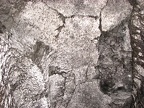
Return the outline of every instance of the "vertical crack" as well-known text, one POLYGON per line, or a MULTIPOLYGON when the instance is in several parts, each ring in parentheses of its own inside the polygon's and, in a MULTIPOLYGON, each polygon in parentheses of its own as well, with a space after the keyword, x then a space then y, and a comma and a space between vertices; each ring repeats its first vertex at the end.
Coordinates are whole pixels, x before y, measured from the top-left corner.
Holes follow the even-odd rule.
MULTIPOLYGON (((130 17, 128 26, 130 33, 129 31, 130 35, 130 41, 132 49, 132 74, 133 84, 134 84, 134 76, 135 72, 133 71, 135 71, 135 67, 134 54, 134 49, 133 45, 134 41, 133 43, 132 30, 132 26, 131 22, 132 24, 132 19, 134 11, 135 8, 137 3, 136 4, 136 0, 128 0, 129 2, 133 7, 130 17)), ((134 86, 134 85, 133 85, 133 86, 134 86)))
POLYGON ((99 17, 100 15, 99 24, 99 29, 101 33, 102 34, 103 34, 102 25, 102 11, 104 10, 108 3, 108 0, 107 0, 105 6, 101 9, 100 13, 99 17))
POLYGON ((60 19, 62 20, 63 24, 56 29, 57 31, 58 29, 58 34, 54 37, 58 38, 60 33, 65 26, 66 21, 65 23, 66 17, 55 9, 54 9, 57 13, 60 19))
POLYGON ((61 20, 62 20, 63 24, 56 29, 54 30, 58 30, 58 34, 54 37, 58 38, 60 33, 65 26, 65 23, 66 17, 56 9, 52 8, 53 7, 48 6, 48 4, 44 2, 45 5, 49 8, 56 12, 61 20))
MULTIPOLYGON (((102 11, 104 10, 108 3, 108 0, 107 0, 105 5, 103 7, 100 12, 99 19, 99 27, 98 27, 101 33, 99 38, 97 39, 98 41, 98 45, 97 45, 99 53, 99 54, 100 55, 99 42, 100 44, 101 36, 102 38, 104 31, 103 33, 102 26, 102 11)), ((98 78, 99 80, 101 76, 100 75, 99 66, 96 66, 95 69, 97 69, 99 73, 98 74, 98 78)), ((100 56, 98 58, 99 61, 100 57, 100 56)))
POLYGON ((45 5, 49 8, 53 10, 57 13, 59 17, 62 21, 63 24, 54 30, 57 30, 58 32, 58 34, 54 37, 58 38, 60 33, 61 33, 62 29, 65 27, 66 19, 69 18, 73 18, 74 16, 75 15, 69 16, 70 17, 65 16, 56 9, 53 8, 47 5, 49 4, 45 3, 45 5))

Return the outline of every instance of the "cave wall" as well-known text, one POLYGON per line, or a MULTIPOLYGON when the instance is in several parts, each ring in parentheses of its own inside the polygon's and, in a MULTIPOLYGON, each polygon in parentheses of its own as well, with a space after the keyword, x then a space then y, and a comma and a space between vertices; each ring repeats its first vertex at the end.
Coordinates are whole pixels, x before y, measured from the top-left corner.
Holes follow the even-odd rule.
POLYGON ((143 76, 144 74, 143 70, 144 64, 143 56, 144 50, 143 44, 144 28, 143 16, 144 12, 144 0, 0 0, 0 108, 143 108, 144 85, 143 84, 144 80, 143 76))

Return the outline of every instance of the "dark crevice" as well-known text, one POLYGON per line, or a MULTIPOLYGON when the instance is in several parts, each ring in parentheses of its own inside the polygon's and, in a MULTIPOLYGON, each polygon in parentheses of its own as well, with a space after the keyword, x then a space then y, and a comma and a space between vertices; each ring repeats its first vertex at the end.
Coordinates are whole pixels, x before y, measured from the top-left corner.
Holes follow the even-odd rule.
POLYGON ((49 66, 49 76, 51 76, 57 74, 63 76, 68 73, 65 72, 60 70, 62 69, 58 68, 60 67, 54 66, 49 66))
POLYGON ((40 93, 35 95, 32 97, 30 98, 34 101, 39 100, 44 97, 48 97, 48 92, 46 88, 45 90, 40 93))
POLYGON ((6 29, 6 26, 2 24, 1 20, 0 23, 0 33, 4 33, 6 29))
POLYGON ((135 91, 137 92, 132 95, 134 96, 131 108, 143 108, 144 106, 144 92, 143 88, 144 84, 144 78, 143 76, 139 74, 138 70, 136 69, 136 65, 140 65, 143 69, 144 67, 144 62, 141 61, 144 60, 143 53, 144 55, 143 37, 143 33, 142 35, 143 30, 142 28, 144 27, 142 23, 141 25, 141 21, 143 21, 142 16, 144 16, 140 14, 141 9, 138 4, 136 0, 129 0, 130 4, 134 7, 133 8, 131 15, 131 18, 129 22, 130 35, 131 39, 132 53, 132 59, 133 57, 132 61, 133 69, 132 69, 133 71, 133 89, 137 90, 135 91), (135 79, 136 79, 140 81, 141 83, 140 88, 134 80, 135 79), (140 22, 140 26, 138 27, 134 25, 134 22, 137 22, 138 21, 140 22), (139 53, 143 54, 141 55, 143 56, 139 56, 139 53), (134 18, 137 17, 137 19, 134 18), (139 31, 141 32, 138 32, 139 31))
POLYGON ((99 17, 99 29, 101 33, 102 34, 103 34, 102 25, 102 11, 104 10, 108 3, 108 0, 107 1, 104 7, 101 9, 99 17))
MULTIPOLYGON (((99 84, 100 88, 103 93, 108 95, 111 96, 124 92, 129 94, 130 93, 132 92, 132 79, 130 78, 128 78, 128 74, 131 75, 132 69, 132 60, 131 51, 126 51, 124 48, 125 36, 127 36, 126 31, 128 29, 126 29, 128 22, 128 18, 124 20, 121 23, 111 30, 107 31, 104 31, 103 32, 101 23, 102 19, 100 19, 100 23, 99 28, 101 32, 101 35, 99 39, 98 48, 99 52, 98 65, 96 68, 96 69, 99 73, 99 78, 100 82, 99 84), (118 82, 121 82, 120 85, 116 85, 120 83, 118 82), (120 74, 121 72, 121 76, 120 74)), ((123 99, 119 100, 119 101, 120 101, 123 102, 123 104, 120 105, 120 104, 115 105, 114 108, 119 106, 123 107, 125 103, 124 102, 125 99, 126 102, 125 96, 123 96, 123 99)), ((116 103, 118 100, 114 100, 116 103)), ((113 106, 114 104, 115 103, 111 104, 113 106)))
POLYGON ((134 7, 139 4, 137 2, 136 0, 135 0, 128 0, 130 4, 134 7))
POLYGON ((100 85, 101 91, 105 94, 109 94, 111 92, 114 85, 114 83, 111 78, 108 78, 104 80, 100 80, 100 85))

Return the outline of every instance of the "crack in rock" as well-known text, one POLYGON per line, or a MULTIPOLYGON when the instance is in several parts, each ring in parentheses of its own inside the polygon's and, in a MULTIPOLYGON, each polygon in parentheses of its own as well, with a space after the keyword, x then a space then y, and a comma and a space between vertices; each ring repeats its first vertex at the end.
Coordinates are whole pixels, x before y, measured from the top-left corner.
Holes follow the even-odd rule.
POLYGON ((143 40, 144 32, 144 23, 143 19, 144 15, 144 5, 142 0, 72 0, 5 0, 1 0, 0 3, 0 108, 135 108, 143 108, 144 83, 144 77, 144 57, 143 55, 144 51, 144 38, 143 40))

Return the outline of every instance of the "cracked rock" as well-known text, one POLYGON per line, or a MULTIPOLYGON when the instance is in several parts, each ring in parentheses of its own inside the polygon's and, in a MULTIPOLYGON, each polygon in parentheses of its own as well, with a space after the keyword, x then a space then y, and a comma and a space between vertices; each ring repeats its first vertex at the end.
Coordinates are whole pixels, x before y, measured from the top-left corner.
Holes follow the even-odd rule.
POLYGON ((99 16, 99 14, 104 5, 106 4, 107 0, 61 0, 63 1, 59 0, 45 0, 43 1, 47 3, 46 4, 61 13, 65 16, 80 15, 95 16, 99 16))
POLYGON ((144 51, 144 1, 142 0, 0 0, 0 108, 143 108, 144 106, 144 55, 143 57, 144 51))

